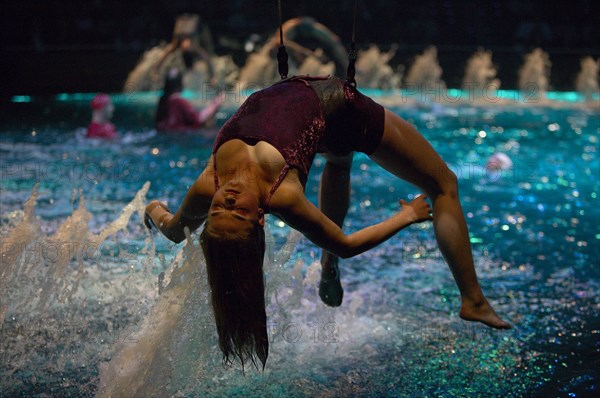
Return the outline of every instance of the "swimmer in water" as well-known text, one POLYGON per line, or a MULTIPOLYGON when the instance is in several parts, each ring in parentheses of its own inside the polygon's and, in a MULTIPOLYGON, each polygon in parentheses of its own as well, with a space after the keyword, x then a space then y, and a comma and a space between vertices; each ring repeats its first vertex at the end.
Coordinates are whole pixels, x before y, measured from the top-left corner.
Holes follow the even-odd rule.
POLYGON ((92 119, 87 129, 86 137, 89 138, 114 139, 118 137, 115 127, 110 121, 112 118, 114 110, 114 106, 111 99, 107 94, 99 93, 92 100, 90 104, 92 111, 92 119))
POLYGON ((466 225, 458 195, 457 179, 433 148, 409 123, 357 91, 351 84, 334 77, 325 78, 300 76, 287 79, 250 96, 218 133, 207 166, 189 190, 178 211, 172 214, 164 204, 155 200, 147 204, 145 220, 147 226, 155 225, 170 241, 179 242, 185 239, 185 227, 192 231, 206 223, 199 239, 205 258, 220 346, 226 363, 236 356, 243 362, 257 358, 265 365, 268 353, 263 270, 265 213, 274 214, 324 250, 321 257, 322 271, 319 292, 321 299, 330 306, 341 305, 343 292, 339 278, 338 259, 358 255, 382 243, 410 224, 432 220, 438 244, 452 272, 462 299, 460 318, 481 322, 493 328, 506 329, 512 327, 499 317, 485 298, 477 278, 466 225), (341 229, 350 201, 350 169, 353 151, 361 151, 386 170, 419 187, 426 193, 408 203, 401 200, 398 212, 379 223, 347 235, 341 229), (309 170, 316 152, 323 153, 327 161, 321 178, 318 208, 303 195, 309 170), (425 197, 431 198, 433 206, 429 206, 425 197))
POLYGON ((155 120, 157 131, 175 132, 180 131, 188 131, 197 130, 207 125, 214 117, 221 104, 222 100, 221 96, 217 95, 206 107, 199 111, 196 110, 189 101, 181 97, 181 93, 183 89, 181 73, 176 69, 171 69, 166 76, 163 92, 158 105, 155 120))

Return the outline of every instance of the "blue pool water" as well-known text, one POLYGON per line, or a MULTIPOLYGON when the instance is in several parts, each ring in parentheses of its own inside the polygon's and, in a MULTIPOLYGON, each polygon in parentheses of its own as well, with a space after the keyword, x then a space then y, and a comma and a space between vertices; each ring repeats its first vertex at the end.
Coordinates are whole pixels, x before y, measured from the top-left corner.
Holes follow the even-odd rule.
MULTIPOLYGON (((122 135, 118 142, 93 142, 82 137, 81 129, 89 122, 88 95, 66 95, 53 98, 20 97, 4 105, 0 130, 0 189, 2 257, 0 372, 2 396, 93 396, 121 383, 149 396, 253 396, 334 397, 427 396, 444 397, 597 396, 600 364, 600 255, 599 109, 576 102, 556 101, 545 104, 470 104, 400 101, 401 94, 371 93, 417 127, 456 172, 482 287, 500 314, 515 326, 512 330, 499 332, 458 319, 459 294, 436 246, 430 225, 412 226, 378 248, 341 263, 345 305, 334 311, 321 304, 314 285, 318 282, 317 249, 273 217, 268 220, 270 249, 267 255, 268 312, 272 343, 265 372, 222 367, 207 303, 205 281, 184 278, 196 264, 204 276, 194 235, 189 245, 175 245, 143 228, 139 214, 146 199, 159 198, 175 209, 209 158, 215 128, 197 134, 157 135, 151 129, 156 93, 114 97, 116 109, 114 120, 122 135), (486 159, 495 152, 505 152, 514 162, 511 170, 486 169, 486 159), (158 295, 160 272, 175 286, 158 295)), ((352 202, 345 228, 351 231, 379 221, 393 213, 399 199, 419 193, 414 188, 381 170, 364 155, 356 155, 352 172, 352 202)), ((307 196, 316 203, 318 180, 323 163, 317 158, 307 185, 307 196)), ((217 128, 239 104, 231 100, 217 119, 217 128)))

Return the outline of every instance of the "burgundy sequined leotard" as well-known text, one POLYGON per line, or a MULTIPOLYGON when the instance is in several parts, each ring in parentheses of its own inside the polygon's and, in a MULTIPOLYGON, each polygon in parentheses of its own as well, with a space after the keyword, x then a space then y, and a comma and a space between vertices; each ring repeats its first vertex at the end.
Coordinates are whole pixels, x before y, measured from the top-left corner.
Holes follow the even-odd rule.
MULTIPOLYGON (((305 186, 310 167, 317 152, 330 152, 337 155, 344 155, 356 150, 370 155, 377 147, 383 134, 384 124, 384 108, 359 92, 351 85, 336 77, 312 77, 300 76, 285 80, 251 95, 224 125, 219 132, 214 143, 213 152, 214 155, 222 144, 233 139, 240 139, 251 146, 261 141, 265 141, 277 149, 287 162, 267 198, 267 203, 291 167, 298 168, 301 184, 305 186)), ((215 185, 218 190, 218 180, 215 172, 215 185)))

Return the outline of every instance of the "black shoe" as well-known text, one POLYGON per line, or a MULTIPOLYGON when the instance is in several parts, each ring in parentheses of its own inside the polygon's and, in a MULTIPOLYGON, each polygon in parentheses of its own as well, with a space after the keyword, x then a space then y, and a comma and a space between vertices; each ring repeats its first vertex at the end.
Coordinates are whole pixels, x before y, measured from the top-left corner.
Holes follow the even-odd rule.
POLYGON ((333 307, 337 307, 341 305, 343 300, 343 289, 341 285, 338 263, 339 259, 333 261, 332 267, 334 272, 324 272, 322 269, 319 287, 319 295, 322 301, 327 305, 333 307))
POLYGON ((144 218, 144 223, 147 228, 147 229, 151 230, 153 227, 157 229, 152 219, 148 213, 145 213, 144 218))

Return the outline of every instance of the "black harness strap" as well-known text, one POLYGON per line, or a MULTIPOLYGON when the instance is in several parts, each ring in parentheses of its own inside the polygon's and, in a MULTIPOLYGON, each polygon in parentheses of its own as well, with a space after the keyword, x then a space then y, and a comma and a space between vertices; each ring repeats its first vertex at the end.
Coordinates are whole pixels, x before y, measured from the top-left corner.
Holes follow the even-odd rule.
POLYGON ((278 5, 280 28, 280 45, 278 49, 277 55, 278 63, 278 70, 282 80, 287 78, 288 70, 289 72, 288 63, 288 55, 285 47, 283 41, 282 21, 282 17, 281 0, 278 0, 278 5))
POLYGON ((348 57, 349 61, 347 71, 347 75, 346 79, 348 83, 356 87, 355 74, 356 70, 355 68, 355 64, 357 57, 357 52, 355 46, 355 41, 356 23, 358 4, 358 0, 355 0, 353 21, 352 36, 351 46, 348 57))
MULTIPOLYGON (((356 43, 355 36, 356 38, 356 22, 358 7, 358 0, 355 0, 352 33, 352 37, 351 46, 348 57, 348 64, 346 82, 356 87, 355 74, 356 73, 355 64, 357 58, 356 43)), ((277 54, 278 64, 278 71, 282 80, 286 79, 289 71, 288 62, 288 55, 283 41, 282 16, 281 0, 278 1, 280 44, 277 54)))

